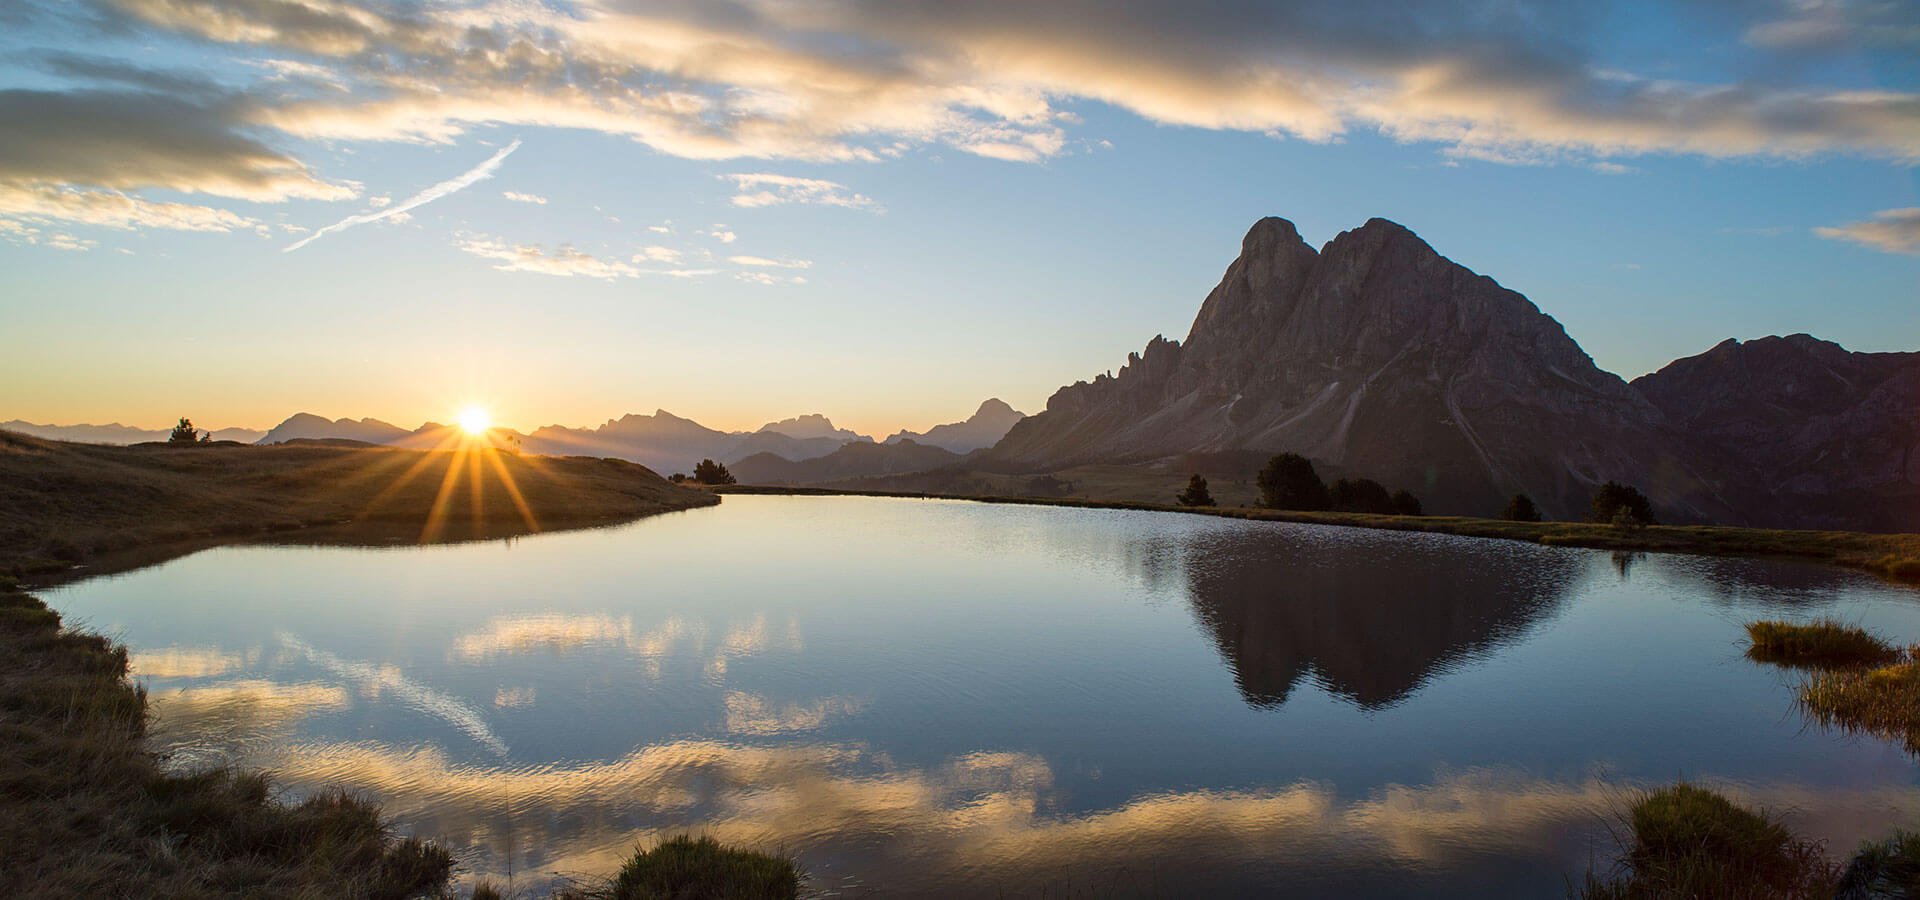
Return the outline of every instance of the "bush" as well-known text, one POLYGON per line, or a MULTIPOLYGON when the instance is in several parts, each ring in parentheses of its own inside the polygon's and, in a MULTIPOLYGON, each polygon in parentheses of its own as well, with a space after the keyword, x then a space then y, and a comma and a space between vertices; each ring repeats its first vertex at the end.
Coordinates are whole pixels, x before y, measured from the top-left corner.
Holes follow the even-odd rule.
POLYGON ((1542 522, 1542 514, 1530 497, 1522 493, 1516 493, 1507 503, 1500 513, 1500 518, 1507 521, 1524 522, 1542 522))
POLYGON ((652 900, 789 900, 799 895, 800 872, 793 860, 722 845, 711 837, 694 838, 682 835, 668 839, 650 850, 636 851, 606 888, 561 893, 562 898, 592 898, 596 900, 652 900))
POLYGON ((1594 493, 1590 504, 1589 521, 1596 523, 1610 523, 1627 527, 1657 524, 1650 502, 1637 488, 1609 480, 1594 493))
POLYGON ((1407 516, 1423 516, 1424 512, 1420 499, 1408 491, 1403 489, 1395 492, 1392 497, 1393 512, 1398 515, 1407 516))
POLYGON ((1633 842, 1621 864, 1623 870, 1615 881, 1601 881, 1590 874, 1583 895, 1590 898, 1827 897, 1838 874, 1817 843, 1801 840, 1770 816, 1744 809, 1715 792, 1684 782, 1643 795, 1630 811, 1629 820, 1633 842))
POLYGON ((1370 479, 1348 479, 1342 478, 1333 483, 1328 492, 1331 508, 1337 511, 1382 514, 1391 514, 1395 511, 1392 497, 1382 484, 1370 479))
POLYGON ((1187 488, 1175 497, 1177 501, 1181 506, 1196 507, 1209 507, 1215 505, 1215 501, 1210 493, 1207 480, 1201 474, 1195 473, 1191 477, 1187 488))
POLYGON ((728 485, 735 484, 736 480, 723 464, 716 463, 713 459, 704 459, 694 468, 693 479, 701 484, 712 485, 728 485))
POLYGON ((1260 472, 1258 478, 1262 504, 1270 508, 1313 511, 1331 509, 1331 498, 1327 487, 1317 474, 1311 462, 1299 454, 1285 453, 1272 458, 1260 472))
POLYGON ((1071 481, 1048 474, 1031 477, 1025 485, 1025 496, 1040 498, 1063 498, 1069 496, 1077 486, 1071 481))

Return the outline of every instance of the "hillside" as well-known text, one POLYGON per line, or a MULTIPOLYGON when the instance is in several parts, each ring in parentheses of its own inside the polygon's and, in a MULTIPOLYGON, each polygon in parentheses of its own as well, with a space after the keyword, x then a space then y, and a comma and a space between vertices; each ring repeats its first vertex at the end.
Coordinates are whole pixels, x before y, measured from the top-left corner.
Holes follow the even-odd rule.
POLYGON ((646 468, 619 460, 531 457, 490 450, 471 453, 300 444, 279 446, 98 446, 51 441, 0 431, 0 570, 22 572, 167 542, 229 538, 316 525, 346 524, 407 540, 457 539, 604 523, 717 502, 711 494, 671 485, 646 468))
POLYGON ((949 466, 964 458, 943 448, 923 445, 911 440, 885 443, 848 443, 827 456, 797 461, 789 460, 767 452, 754 455, 729 465, 730 472, 741 484, 787 485, 809 484, 849 478, 919 472, 949 466))

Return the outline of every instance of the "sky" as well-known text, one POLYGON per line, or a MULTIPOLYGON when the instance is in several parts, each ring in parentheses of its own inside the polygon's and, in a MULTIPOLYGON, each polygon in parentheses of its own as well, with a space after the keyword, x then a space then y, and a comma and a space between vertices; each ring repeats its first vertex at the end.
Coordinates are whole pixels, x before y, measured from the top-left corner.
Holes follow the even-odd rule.
POLYGON ((1408 225, 1443 254, 1530 297, 1607 369, 1629 379, 1728 339, 1805 331, 1864 352, 1920 348, 1920 3, 1855 0, 1580 4, 1504 2, 1169 0, 576 0, 11 0, 0 12, 0 420, 267 427, 298 411, 416 425, 479 404, 506 426, 587 425, 659 407, 728 430, 816 411, 866 434, 964 419, 987 396, 1036 413, 1057 387, 1114 369, 1156 334, 1181 337, 1258 217, 1285 216, 1315 245, 1376 215, 1408 225))

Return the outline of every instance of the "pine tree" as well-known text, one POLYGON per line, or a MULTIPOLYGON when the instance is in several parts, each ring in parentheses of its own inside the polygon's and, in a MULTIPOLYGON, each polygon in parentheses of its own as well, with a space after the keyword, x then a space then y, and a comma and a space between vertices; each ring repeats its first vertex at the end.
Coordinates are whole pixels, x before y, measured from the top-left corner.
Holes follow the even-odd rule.
POLYGON ((1200 474, 1196 473, 1191 476, 1189 483, 1184 491, 1177 495, 1176 500, 1181 506, 1196 507, 1209 507, 1215 505, 1215 501, 1210 493, 1207 480, 1200 474))
POLYGON ((1328 510, 1331 505, 1328 488, 1315 471, 1311 462, 1298 454, 1286 453, 1272 458, 1259 474, 1258 479, 1263 505, 1273 508, 1296 510, 1328 510))

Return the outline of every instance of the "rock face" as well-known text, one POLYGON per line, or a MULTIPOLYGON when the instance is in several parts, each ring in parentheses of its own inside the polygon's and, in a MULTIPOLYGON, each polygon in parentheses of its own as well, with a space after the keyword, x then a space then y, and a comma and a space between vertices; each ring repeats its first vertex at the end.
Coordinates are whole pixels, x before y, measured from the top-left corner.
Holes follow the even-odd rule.
POLYGON ((1441 256, 1407 228, 1379 218, 1339 235, 1316 253, 1283 218, 1256 222, 1220 283, 1206 298, 1184 345, 1157 337, 1117 373, 1060 389, 1043 412, 1020 423, 990 453, 998 465, 1052 468, 1090 462, 1153 461, 1185 453, 1303 452, 1333 475, 1367 476, 1418 493, 1429 512, 1490 515, 1514 492, 1527 492, 1552 517, 1575 518, 1584 512, 1592 487, 1611 478, 1638 483, 1674 519, 1728 521, 1744 518, 1720 499, 1728 479, 1711 466, 1700 468, 1687 440, 1665 426, 1664 414, 1616 375, 1600 370, 1558 324, 1524 297, 1441 256))
POLYGON ((937 425, 922 434, 903 429, 886 439, 885 443, 893 444, 911 440, 921 444, 935 446, 960 454, 992 446, 1003 438, 1011 428, 1026 416, 998 398, 985 400, 968 419, 960 422, 937 425))
POLYGON ((1680 359, 1631 383, 1678 428, 1707 443, 1731 464, 1743 466, 1757 489, 1740 503, 1751 520, 1766 525, 1885 531, 1920 531, 1920 353, 1855 353, 1805 334, 1740 341, 1730 339, 1697 356, 1680 359))

